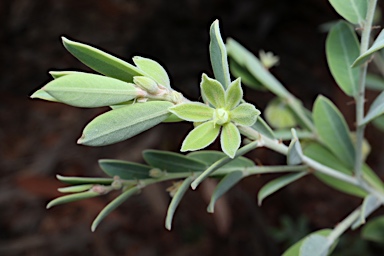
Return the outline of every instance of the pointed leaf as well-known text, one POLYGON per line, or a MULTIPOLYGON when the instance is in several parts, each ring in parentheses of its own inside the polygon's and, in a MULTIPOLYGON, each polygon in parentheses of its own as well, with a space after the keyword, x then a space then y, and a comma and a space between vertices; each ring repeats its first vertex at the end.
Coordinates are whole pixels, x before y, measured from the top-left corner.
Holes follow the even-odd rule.
POLYGON ((292 128, 292 133, 293 137, 290 143, 288 150, 287 157, 287 161, 288 165, 294 165, 301 164, 302 162, 302 158, 303 154, 301 146, 299 141, 297 137, 296 131, 293 129, 292 128))
POLYGON ((192 130, 183 141, 181 151, 183 152, 188 151, 192 151, 204 148, 211 144, 216 139, 219 134, 220 130, 221 127, 219 125, 215 125, 213 121, 209 121, 199 125, 192 130))
POLYGON ((356 220, 354 224, 351 227, 352 230, 354 230, 358 228, 362 225, 366 223, 366 218, 374 211, 383 204, 382 203, 376 196, 375 196, 371 194, 367 196, 366 196, 361 207, 360 214, 360 218, 356 220))
POLYGON ((310 235, 304 239, 303 243, 300 248, 300 256, 327 256, 330 248, 330 241, 326 238, 328 237, 317 234, 312 234, 310 235))
POLYGON ((335 10, 345 19, 353 24, 362 24, 365 19, 367 11, 367 0, 329 0, 329 1, 335 10))
POLYGON ((216 187, 211 197, 211 199, 209 205, 207 209, 208 212, 212 213, 214 212, 214 208, 216 201, 230 189, 236 184, 244 177, 242 171, 235 171, 226 175, 219 183, 216 187))
POLYGON ((269 182, 261 188, 258 194, 258 204, 261 205, 262 201, 267 197, 272 194, 284 187, 306 175, 308 173, 304 172, 298 172, 300 173, 289 174, 275 179, 269 182))
POLYGON ((146 74, 136 67, 126 62, 107 53, 88 45, 81 43, 72 41, 62 36, 63 43, 65 47, 69 52, 83 63, 94 70, 104 75, 128 82, 133 82, 133 76, 142 76, 146 74))
POLYGON ((103 219, 124 202, 130 197, 135 194, 140 190, 137 186, 136 186, 125 191, 108 204, 98 215, 93 222, 91 228, 92 232, 94 232, 95 231, 97 227, 103 219))
POLYGON ((151 101, 149 102, 132 104, 125 107, 112 110, 97 117, 90 122, 85 128, 82 136, 77 143, 92 146, 100 146, 107 145, 122 141, 132 137, 140 133, 149 129, 165 120, 169 115, 168 108, 174 105, 172 103, 163 101, 151 101))
POLYGON ((127 180, 138 180, 142 179, 151 178, 149 173, 152 168, 149 166, 132 162, 124 161, 120 160, 104 159, 100 159, 98 162, 100 167, 108 176, 113 177, 117 176, 122 179, 127 180))
POLYGON ((184 180, 174 195, 170 203, 168 208, 167 213, 166 219, 165 226, 168 230, 171 230, 172 226, 172 222, 174 214, 179 204, 185 193, 188 189, 193 180, 194 177, 192 175, 184 180))
POLYGON ((243 97, 243 91, 241 87, 241 80, 238 78, 230 84, 225 93, 225 107, 227 110, 231 110, 237 106, 239 104, 243 97))
POLYGON ((133 57, 133 61, 139 69, 143 71, 145 73, 151 78, 159 84, 164 86, 165 87, 170 88, 170 80, 166 71, 159 63, 151 59, 137 56, 133 57))
POLYGON ((209 103, 213 105, 216 108, 223 108, 225 105, 225 92, 223 88, 219 82, 217 80, 209 78, 206 74, 202 74, 202 80, 200 85, 201 89, 201 93, 204 99, 207 99, 209 103))
POLYGON ((169 123, 178 122, 185 121, 174 114, 173 113, 169 115, 163 122, 164 123, 169 123))
POLYGON ((251 127, 255 130, 259 132, 261 134, 271 139, 279 138, 275 136, 274 132, 264 120, 260 115, 258 117, 257 115, 257 120, 251 127))
POLYGON ((166 151, 154 150, 144 150, 143 153, 143 157, 146 162, 153 167, 158 168, 165 171, 170 173, 187 172, 201 172, 205 170, 206 166, 203 162, 193 159, 181 154, 166 151))
POLYGON ((240 133, 237 127, 233 123, 229 122, 229 123, 223 125, 223 128, 221 134, 220 140, 222 149, 225 154, 232 158, 235 156, 236 152, 240 146, 241 142, 241 138, 240 133))
POLYGON ((362 124, 366 124, 368 123, 377 117, 383 114, 384 114, 384 91, 379 94, 370 107, 369 111, 368 112, 364 118, 362 122, 362 124))
POLYGON ((265 91, 266 89, 248 70, 247 68, 241 65, 235 60, 233 58, 229 58, 229 63, 230 71, 233 76, 237 78, 241 78, 241 83, 255 90, 258 90, 265 91))
POLYGON ((36 91, 29 97, 34 98, 36 98, 48 101, 56 102, 60 102, 59 101, 42 89, 40 89, 36 91))
POLYGON ((84 177, 72 177, 66 176, 56 175, 56 178, 59 180, 68 184, 74 184, 72 185, 81 184, 93 184, 110 185, 113 181, 113 179, 111 178, 102 178, 84 177))
POLYGON ((75 74, 88 74, 90 73, 75 71, 49 71, 49 74, 55 79, 59 78, 63 76, 75 74))
POLYGON ((242 103, 230 112, 231 121, 236 123, 237 124, 246 126, 250 126, 254 125, 257 120, 258 116, 260 115, 260 111, 256 109, 254 105, 247 103, 242 103))
POLYGON ((316 129, 319 137, 322 142, 327 146, 329 150, 337 156, 346 166, 351 167, 353 166, 355 157, 354 146, 351 139, 349 130, 345 120, 341 113, 331 101, 323 96, 319 96, 316 100, 314 104, 313 113, 313 117, 316 129))
POLYGON ((221 84, 224 88, 228 87, 230 83, 230 79, 226 48, 220 33, 219 25, 219 21, 215 20, 212 24, 210 28, 210 42, 209 46, 210 56, 211 63, 215 77, 221 84))
POLYGON ((384 216, 379 216, 369 221, 363 228, 362 233, 361 233, 363 238, 367 240, 379 243, 384 244, 384 216))
POLYGON ((339 21, 335 26, 333 26, 327 37, 326 44, 326 54, 329 67, 332 75, 341 89, 349 96, 356 96, 358 89, 358 85, 360 73, 360 68, 352 68, 351 66, 354 61, 360 54, 360 49, 358 40, 355 32, 351 25, 343 21, 339 21))
POLYGON ((198 102, 187 102, 189 103, 184 103, 178 104, 170 108, 169 107, 169 111, 178 117, 184 120, 192 122, 203 122, 209 120, 213 118, 214 109, 205 104, 198 102))
POLYGON ((59 101, 72 106, 81 107, 95 107, 108 106, 132 100, 138 96, 138 91, 133 85, 116 79, 94 74, 84 73, 82 74, 73 74, 60 77, 50 82, 41 89, 46 92, 59 101))
MULTIPOLYGON (((364 53, 359 56, 354 62, 352 65, 352 67, 356 67, 364 63, 371 58, 372 55, 376 52, 384 48, 384 29, 383 29, 375 40, 371 47, 364 53)), ((361 1, 363 0, 359 0, 361 1)))
POLYGON ((59 188, 58 189, 59 192, 64 193, 74 193, 83 192, 88 190, 92 188, 93 186, 93 184, 82 184, 80 185, 76 185, 67 187, 59 188))
POLYGON ((73 194, 68 195, 57 198, 49 202, 46 207, 48 209, 54 206, 71 202, 82 200, 98 196, 101 194, 96 192, 91 191, 87 191, 85 192, 84 192, 73 194))

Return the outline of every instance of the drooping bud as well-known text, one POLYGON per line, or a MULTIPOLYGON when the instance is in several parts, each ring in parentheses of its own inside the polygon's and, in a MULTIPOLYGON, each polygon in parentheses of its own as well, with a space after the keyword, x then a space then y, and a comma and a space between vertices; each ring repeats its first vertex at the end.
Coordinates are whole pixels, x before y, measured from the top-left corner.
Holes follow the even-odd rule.
POLYGON ((157 93, 159 89, 158 85, 155 81, 150 78, 143 76, 135 76, 133 79, 133 81, 135 85, 151 94, 155 94, 157 93))

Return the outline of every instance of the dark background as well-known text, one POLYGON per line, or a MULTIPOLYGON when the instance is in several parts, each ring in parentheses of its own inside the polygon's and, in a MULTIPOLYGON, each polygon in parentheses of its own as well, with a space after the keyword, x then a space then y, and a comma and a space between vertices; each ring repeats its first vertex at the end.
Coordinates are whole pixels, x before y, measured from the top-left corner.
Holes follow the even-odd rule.
MULTIPOLYGON (((324 51, 325 34, 318 28, 325 23, 339 18, 326 0, 287 1, 283 0, 203 1, 186 0, 174 1, 73 0, 63 1, 1 0, 0 5, 0 233, 0 255, 250 255, 277 255, 307 232, 323 228, 332 227, 358 205, 360 200, 342 194, 327 187, 312 177, 308 177, 286 188, 266 200, 261 208, 257 206, 256 198, 259 188, 274 176, 266 176, 248 178, 232 189, 216 208, 216 214, 206 214, 207 199, 216 181, 208 181, 195 192, 188 192, 176 213, 173 230, 169 232, 164 229, 164 219, 169 198, 165 190, 171 183, 157 185, 145 188, 141 194, 130 199, 103 221, 95 233, 91 233, 90 224, 100 210, 113 197, 107 196, 61 206, 46 211, 45 204, 60 194, 55 190, 63 185, 55 179, 55 174, 86 176, 103 176, 97 165, 98 158, 114 158, 140 162, 142 149, 152 148, 177 151, 190 125, 162 125, 135 138, 108 147, 92 148, 77 145, 76 141, 86 123, 107 109, 80 109, 58 104, 29 99, 29 95, 51 79, 46 71, 87 69, 64 49, 60 41, 60 36, 91 44, 129 61, 135 55, 154 58, 166 67, 171 77, 173 86, 192 99, 197 99, 199 80, 203 71, 211 73, 208 54, 208 29, 213 19, 220 19, 223 37, 233 37, 255 53, 261 49, 272 51, 280 57, 280 65, 271 71, 309 108, 319 93, 332 99, 345 114, 352 128, 354 114, 352 105, 336 86, 327 69, 324 51)), ((368 160, 375 169, 382 170, 382 136, 374 128, 368 127, 368 138, 376 152, 368 160)), ((253 160, 266 164, 284 163, 282 156, 261 149, 248 156, 253 160)), ((273 95, 246 90, 248 100, 262 109, 273 95)), ((364 244, 353 250, 348 250, 358 233, 354 233, 345 243, 343 255, 363 255, 357 250, 376 249, 370 244, 364 244)))

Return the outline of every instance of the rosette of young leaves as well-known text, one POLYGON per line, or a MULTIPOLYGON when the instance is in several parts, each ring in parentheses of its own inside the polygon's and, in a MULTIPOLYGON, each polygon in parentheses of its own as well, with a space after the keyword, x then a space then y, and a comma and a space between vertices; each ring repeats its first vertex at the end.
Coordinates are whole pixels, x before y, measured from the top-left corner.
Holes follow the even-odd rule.
POLYGON ((240 79, 233 81, 225 91, 219 81, 210 78, 203 73, 201 84, 200 84, 202 96, 207 102, 205 104, 198 102, 182 103, 170 108, 169 111, 184 120, 192 122, 197 122, 201 123, 190 132, 184 140, 181 149, 182 152, 199 150, 204 148, 211 144, 221 133, 220 137, 221 147, 224 153, 233 158, 241 143, 240 132, 236 125, 251 126, 255 123, 260 112, 252 105, 248 103, 240 103, 243 96, 243 92, 241 86, 240 79))

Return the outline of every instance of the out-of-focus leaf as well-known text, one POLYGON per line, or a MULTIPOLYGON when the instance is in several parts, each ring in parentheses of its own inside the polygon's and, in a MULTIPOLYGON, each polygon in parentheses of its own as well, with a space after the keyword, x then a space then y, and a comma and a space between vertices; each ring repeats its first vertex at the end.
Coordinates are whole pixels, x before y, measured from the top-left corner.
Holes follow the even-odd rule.
POLYGON ((351 25, 343 21, 340 21, 332 28, 327 37, 326 44, 326 54, 329 67, 332 75, 341 89, 349 96, 356 96, 358 89, 358 85, 360 73, 360 69, 351 67, 353 62, 360 55, 360 49, 358 40, 355 32, 351 25))
POLYGON ((384 90, 384 79, 380 76, 368 73, 366 77, 366 85, 368 89, 382 91, 384 90))
POLYGON ((135 194, 140 190, 137 186, 135 186, 125 191, 108 204, 98 215, 93 222, 91 228, 92 232, 94 232, 100 223, 105 217, 119 206, 124 202, 130 197, 135 194))
POLYGON ((230 110, 234 108, 239 104, 243 97, 243 91, 241 87, 241 79, 238 78, 230 84, 225 93, 225 106, 227 110, 230 110))
POLYGON ((59 180, 68 184, 74 184, 72 185, 83 184, 95 184, 110 185, 113 181, 113 179, 111 178, 102 178, 84 177, 74 177, 66 176, 56 175, 56 178, 59 180))
MULTIPOLYGON (((284 141, 293 139, 292 138, 292 134, 290 129, 283 129, 279 130, 275 130, 274 133, 276 138, 284 141)), ((296 130, 298 139, 314 139, 315 137, 314 133, 304 130, 296 130)))
POLYGON ((292 139, 289 146, 287 156, 287 161, 288 165, 294 165, 301 164, 302 162, 302 158, 303 154, 301 146, 299 141, 297 137, 296 131, 293 128, 292 131, 293 137, 292 139))
POLYGON ((379 94, 370 107, 369 111, 368 112, 361 123, 366 124, 374 119, 379 116, 383 114, 384 114, 384 91, 379 94))
POLYGON ((183 152, 188 151, 192 151, 205 148, 206 147, 212 143, 218 137, 220 130, 220 126, 214 124, 214 121, 209 121, 199 125, 192 130, 183 141, 181 151, 183 152))
POLYGON ((60 102, 59 101, 42 89, 40 89, 36 91, 29 97, 34 98, 36 98, 48 101, 56 102, 60 102))
POLYGON ((207 209, 208 212, 212 213, 214 212, 214 208, 216 201, 230 189, 236 184, 244 177, 242 171, 235 171, 226 175, 219 183, 216 187, 212 194, 210 202, 207 209))
POLYGON ((214 109, 205 104, 198 102, 186 102, 188 103, 184 103, 178 104, 170 108, 169 107, 169 111, 178 117, 184 120, 192 122, 203 122, 209 120, 213 118, 214 109))
POLYGON ((170 88, 170 80, 166 71, 159 63, 153 60, 146 58, 138 56, 133 57, 133 61, 139 69, 143 71, 145 73, 151 78, 159 84, 164 86, 165 87, 170 88))
POLYGON ((264 120, 262 117, 258 116, 257 119, 256 123, 253 124, 252 127, 254 129, 263 135, 271 139, 275 139, 276 138, 274 132, 264 120))
POLYGON ((91 191, 87 191, 85 192, 84 192, 73 194, 68 195, 57 198, 49 202, 46 207, 48 209, 54 206, 71 202, 82 200, 98 196, 101 194, 96 192, 91 191))
POLYGON ((200 84, 201 92, 203 98, 208 100, 208 102, 214 106, 216 108, 223 108, 225 105, 225 92, 222 86, 217 80, 209 78, 206 74, 202 74, 202 79, 200 84))
POLYGON ((221 83, 224 88, 228 87, 231 81, 230 80, 229 70, 227 56, 227 51, 224 43, 220 33, 219 25, 219 21, 215 20, 212 24, 210 28, 210 42, 209 47, 211 64, 216 79, 221 83))
POLYGON ((269 102, 264 112, 265 117, 267 121, 271 126, 279 129, 286 128, 291 128, 296 126, 297 124, 295 117, 291 110, 283 100, 279 98, 275 98, 275 99, 269 102))
POLYGON ((133 76, 145 76, 146 74, 136 67, 126 62, 107 53, 88 45, 70 40, 62 36, 63 43, 65 47, 69 52, 83 63, 94 70, 104 75, 128 82, 133 82, 133 76))
POLYGON ((367 196, 366 196, 361 207, 360 214, 360 218, 356 220, 354 224, 351 227, 352 230, 356 229, 362 225, 366 223, 366 218, 375 210, 382 204, 381 200, 380 200, 375 196, 371 194, 367 196))
MULTIPOLYGON (((356 59, 352 65, 352 67, 356 67, 364 63, 369 59, 370 59, 373 54, 378 51, 384 48, 384 30, 382 30, 372 45, 366 52, 362 54, 356 59)), ((360 0, 362 2, 366 2, 368 1, 360 0)))
POLYGON ((163 101, 149 101, 149 102, 133 104, 125 107, 112 110, 101 115, 92 120, 85 128, 82 136, 77 143, 92 146, 102 146, 111 144, 125 140, 151 128, 165 120, 169 115, 168 108, 174 105, 172 103, 163 101))
POLYGON ((224 153, 231 157, 233 159, 236 153, 236 152, 240 146, 241 142, 241 138, 240 133, 238 129, 233 123, 229 122, 229 123, 223 125, 223 126, 220 138, 221 147, 224 153))
POLYGON ((260 111, 256 109, 254 105, 247 103, 242 103, 230 112, 231 120, 232 121, 237 124, 247 126, 251 126, 255 124, 259 115, 260 115, 260 111))
POLYGON ((87 73, 83 73, 79 74, 70 74, 53 80, 43 87, 42 89, 59 101, 66 104, 78 107, 95 107, 108 106, 132 100, 138 96, 138 91, 133 85, 113 78, 87 73))
POLYGON ((373 122, 372 122, 375 127, 381 131, 384 132, 384 115, 382 115, 378 117, 373 120, 373 122))
POLYGON ((83 192, 89 190, 91 187, 92 189, 93 184, 82 184, 80 185, 76 185, 67 187, 59 188, 58 189, 59 192, 64 193, 74 193, 83 192))
POLYGON ((384 244, 384 216, 380 216, 371 220, 363 227, 362 232, 361 234, 364 239, 375 242, 379 243, 384 244))
POLYGON ((98 161, 100 167, 108 176, 113 177, 117 176, 122 179, 127 180, 138 180, 142 179, 151 178, 149 173, 152 168, 149 166, 132 162, 125 161, 119 160, 106 159, 102 159, 98 161))
POLYGON ((329 1, 338 14, 342 16, 345 19, 353 24, 362 24, 362 23, 365 19, 367 11, 367 0, 329 0, 329 1))
POLYGON ((144 150, 143 153, 143 157, 146 162, 153 167, 166 171, 170 173, 187 172, 201 172, 205 170, 206 166, 203 162, 177 153, 165 151, 155 150, 144 150))
POLYGON ((229 64, 230 70, 233 76, 237 78, 241 78, 241 83, 253 89, 265 91, 266 89, 247 69, 247 68, 241 65, 232 58, 229 59, 229 64))
POLYGON ((331 246, 329 241, 326 236, 321 235, 317 234, 312 234, 310 235, 304 239, 303 243, 300 248, 300 256, 327 256, 329 252, 330 246, 331 246))

